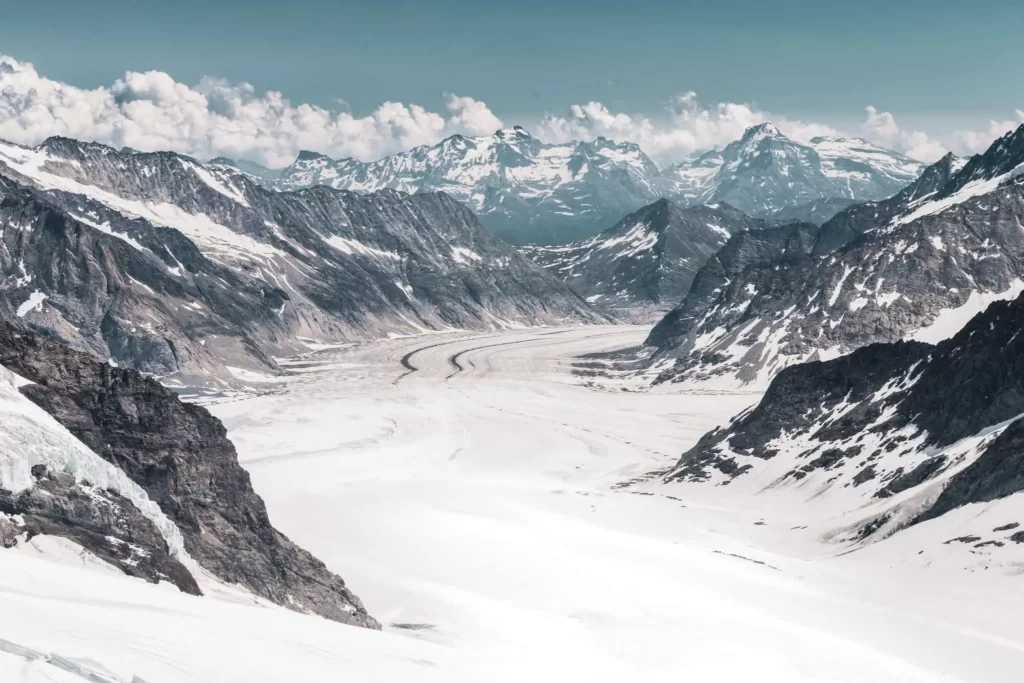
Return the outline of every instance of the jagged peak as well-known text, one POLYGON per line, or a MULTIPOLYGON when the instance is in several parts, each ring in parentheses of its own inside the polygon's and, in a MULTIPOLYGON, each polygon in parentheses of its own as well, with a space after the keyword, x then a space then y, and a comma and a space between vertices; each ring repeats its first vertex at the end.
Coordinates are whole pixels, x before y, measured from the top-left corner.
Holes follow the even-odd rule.
POLYGON ((971 181, 983 179, 991 179, 1002 176, 1021 175, 1021 170, 1024 166, 1024 124, 1021 125, 994 141, 985 152, 973 156, 963 164, 949 184, 939 193, 944 196, 956 191, 971 181))
POLYGON ((329 160, 328 156, 321 153, 309 150, 300 150, 295 161, 312 161, 324 159, 329 160))
POLYGON ((1005 147, 1020 142, 1024 143, 1024 122, 1016 128, 1008 132, 993 143, 992 147, 1005 147))
POLYGON ((39 149, 52 150, 67 150, 72 149, 82 151, 92 149, 98 150, 104 153, 125 154, 129 153, 134 154, 139 153, 137 149, 129 152, 119 151, 107 145, 96 142, 79 140, 71 137, 57 135, 46 138, 39 146, 39 149))
POLYGON ((775 138, 786 139, 786 136, 779 130, 775 124, 770 121, 766 121, 749 128, 745 131, 741 139, 747 141, 756 138, 775 138))
POLYGON ((51 136, 38 145, 36 149, 43 150, 50 154, 61 155, 87 155, 91 153, 98 153, 104 155, 145 157, 150 158, 177 158, 198 164, 202 164, 197 158, 181 153, 168 150, 146 151, 125 147, 119 150, 109 145, 94 141, 88 141, 62 136, 51 136))
POLYGON ((516 125, 510 129, 508 128, 499 129, 494 133, 494 137, 505 140, 513 139, 528 139, 532 137, 522 126, 516 125))

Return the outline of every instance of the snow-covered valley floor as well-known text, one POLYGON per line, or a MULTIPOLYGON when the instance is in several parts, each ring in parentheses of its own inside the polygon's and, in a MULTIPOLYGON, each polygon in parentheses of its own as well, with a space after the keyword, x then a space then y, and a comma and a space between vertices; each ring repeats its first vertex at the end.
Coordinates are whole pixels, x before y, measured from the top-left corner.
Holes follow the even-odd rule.
POLYGON ((569 371, 572 356, 636 345, 648 329, 622 326, 422 336, 323 352, 292 364, 299 373, 262 396, 210 406, 224 422, 277 527, 341 574, 385 627, 384 633, 371 632, 236 599, 194 598, 80 562, 66 547, 42 544, 0 552, 0 681, 195 682, 336 681, 600 681, 961 682, 1019 681, 1024 665, 1024 577, 937 567, 929 571, 898 561, 910 548, 900 536, 850 556, 790 531, 800 508, 786 508, 784 519, 719 490, 653 485, 618 490, 614 485, 669 466, 704 432, 758 400, 756 394, 679 395, 585 389, 569 371))

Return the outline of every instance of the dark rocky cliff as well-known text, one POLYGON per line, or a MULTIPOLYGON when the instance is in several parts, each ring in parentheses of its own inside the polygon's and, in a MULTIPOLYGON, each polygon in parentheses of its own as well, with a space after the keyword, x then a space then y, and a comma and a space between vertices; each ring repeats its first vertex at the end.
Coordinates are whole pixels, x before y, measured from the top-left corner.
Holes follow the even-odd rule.
MULTIPOLYGON (((226 583, 240 585, 257 595, 292 609, 314 613, 340 622, 374 628, 379 627, 341 578, 330 572, 324 564, 273 528, 263 501, 254 491, 222 424, 202 407, 181 402, 172 391, 132 370, 112 367, 89 356, 0 321, 0 364, 33 383, 20 388, 25 396, 46 411, 90 449, 128 474, 181 530, 187 552, 205 570, 226 583)), ((125 540, 158 546, 148 529, 136 529, 125 540)), ((84 524, 85 532, 102 533, 103 528, 114 525, 110 519, 95 517, 92 529, 84 524)), ((67 501, 79 496, 68 482, 58 482, 67 501)), ((21 510, 31 512, 39 508, 30 502, 21 504, 21 510)))

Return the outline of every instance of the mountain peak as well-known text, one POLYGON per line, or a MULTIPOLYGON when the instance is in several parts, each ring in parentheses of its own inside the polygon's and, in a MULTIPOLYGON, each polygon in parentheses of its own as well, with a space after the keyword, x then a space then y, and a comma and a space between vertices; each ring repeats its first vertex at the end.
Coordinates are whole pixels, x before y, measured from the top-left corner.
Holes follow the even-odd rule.
POLYGON ((532 137, 522 126, 516 125, 509 129, 500 129, 494 133, 494 137, 505 140, 527 139, 532 137))
POLYGON ((777 127, 770 121, 766 121, 762 123, 751 127, 745 131, 742 140, 749 140, 756 138, 781 138, 785 139, 785 137, 777 127))
POLYGON ((999 154, 1004 154, 1008 152, 1016 156, 1024 156, 1024 123, 1023 123, 1015 129, 1008 132, 1000 138, 995 141, 985 153, 986 154, 994 153, 999 154))
POLYGON ((313 161, 321 159, 330 159, 325 155, 314 151, 306 150, 302 150, 298 152, 297 161, 313 161))
POLYGON ((1024 168, 1024 123, 1014 130, 1008 132, 1002 137, 998 139, 983 153, 973 156, 939 193, 943 196, 947 196, 962 189, 967 184, 977 180, 1007 179, 1021 175, 1024 168))

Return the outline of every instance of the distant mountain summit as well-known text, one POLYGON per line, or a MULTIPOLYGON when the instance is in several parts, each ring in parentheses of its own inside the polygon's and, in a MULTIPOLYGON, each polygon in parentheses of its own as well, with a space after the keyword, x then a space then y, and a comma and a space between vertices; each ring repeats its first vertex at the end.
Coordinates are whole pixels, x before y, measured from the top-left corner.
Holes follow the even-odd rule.
POLYGON ((602 138, 589 142, 545 144, 519 126, 482 137, 455 135, 439 143, 365 163, 350 158, 337 160, 312 152, 304 152, 271 183, 276 189, 289 190, 319 185, 361 192, 371 192, 389 188, 410 193, 444 191, 471 209, 493 233, 511 242, 566 242, 597 233, 631 211, 662 196, 658 187, 659 169, 635 144, 616 142, 602 138))
POLYGON ((705 203, 727 203, 753 217, 791 210, 791 215, 823 222, 851 203, 883 199, 896 193, 915 180, 925 165, 860 139, 816 137, 806 146, 786 137, 769 121, 748 129, 739 140, 687 162, 662 170, 635 144, 604 139, 546 144, 518 126, 481 137, 454 135, 433 146, 425 146, 370 162, 331 158, 315 152, 302 151, 295 162, 275 175, 258 169, 240 168, 275 189, 291 190, 320 185, 360 192, 396 189, 407 193, 444 191, 471 209, 491 232, 512 243, 562 244, 591 237, 615 225, 622 217, 665 197, 683 206, 705 203))
POLYGON ((859 202, 883 199, 897 193, 918 177, 926 165, 861 139, 834 137, 815 137, 806 145, 791 140, 769 121, 746 130, 743 136, 720 151, 713 151, 665 170, 661 185, 681 200, 689 203, 726 202, 751 215, 761 216, 817 203, 817 209, 805 209, 803 216, 825 218, 821 209, 831 202, 837 211, 845 207, 839 200, 859 202))

